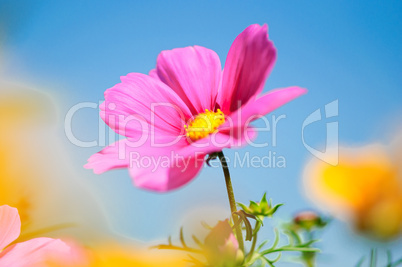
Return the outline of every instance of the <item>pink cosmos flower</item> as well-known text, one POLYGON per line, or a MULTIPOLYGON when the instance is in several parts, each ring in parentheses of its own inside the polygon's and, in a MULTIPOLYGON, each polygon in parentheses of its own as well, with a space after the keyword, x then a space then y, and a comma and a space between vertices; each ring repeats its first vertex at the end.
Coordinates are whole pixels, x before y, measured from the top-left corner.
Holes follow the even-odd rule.
POLYGON ((150 71, 149 75, 134 73, 121 77, 121 83, 105 91, 105 102, 100 106, 102 119, 117 133, 126 137, 90 157, 86 166, 98 174, 112 169, 128 168, 135 185, 142 188, 159 191, 168 191, 184 185, 196 176, 202 168, 204 159, 207 154, 220 151, 224 148, 239 147, 249 142, 256 134, 249 123, 305 93, 305 89, 296 86, 273 90, 260 96, 266 80, 276 61, 276 50, 273 44, 268 38, 267 25, 250 25, 234 41, 229 51, 223 72, 218 55, 212 50, 198 46, 180 48, 161 52, 157 59, 156 69, 150 71))
POLYGON ((63 241, 49 238, 37 238, 24 242, 15 244, 8 246, 20 236, 21 221, 17 209, 6 206, 0 206, 0 267, 35 267, 44 266, 45 262, 51 257, 56 256, 65 256, 69 254, 70 248, 63 241))

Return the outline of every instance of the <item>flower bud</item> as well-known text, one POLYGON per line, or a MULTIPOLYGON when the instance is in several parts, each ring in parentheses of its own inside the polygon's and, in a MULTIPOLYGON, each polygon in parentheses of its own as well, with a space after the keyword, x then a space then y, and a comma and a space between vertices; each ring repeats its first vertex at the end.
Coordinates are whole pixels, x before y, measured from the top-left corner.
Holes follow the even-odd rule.
POLYGON ((316 212, 312 211, 302 211, 304 212, 300 212, 294 216, 293 220, 293 224, 298 227, 300 227, 308 231, 312 230, 314 228, 321 228, 325 226, 327 224, 316 212))
POLYGON ((238 203, 239 206, 247 213, 254 215, 260 219, 262 220, 265 217, 269 217, 273 215, 282 204, 280 204, 273 206, 270 200, 269 203, 266 198, 266 194, 265 192, 260 202, 258 202, 250 201, 250 203, 248 207, 242 203, 238 203))
POLYGON ((210 266, 219 267, 231 267, 240 266, 244 259, 244 256, 241 250, 239 250, 239 245, 237 240, 227 219, 224 221, 219 221, 218 223, 211 231, 205 239, 204 245, 205 255, 207 259, 210 266))

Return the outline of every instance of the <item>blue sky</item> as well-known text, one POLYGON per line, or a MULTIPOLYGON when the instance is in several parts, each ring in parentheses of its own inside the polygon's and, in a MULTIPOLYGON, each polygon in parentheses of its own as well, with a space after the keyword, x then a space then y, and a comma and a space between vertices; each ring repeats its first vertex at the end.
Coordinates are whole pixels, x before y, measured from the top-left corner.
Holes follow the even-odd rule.
MULTIPOLYGON (((58 103, 61 122, 70 107, 80 102, 97 102, 102 100, 104 90, 119 82, 119 77, 130 72, 148 73, 154 66, 158 53, 163 50, 192 45, 200 45, 216 50, 223 63, 233 39, 245 28, 252 23, 268 23, 270 37, 278 50, 278 61, 263 91, 297 84, 308 89, 309 93, 274 112, 277 117, 283 114, 287 117, 279 123, 277 146, 263 149, 249 147, 241 149, 239 153, 264 156, 270 151, 286 158, 287 168, 232 168, 233 183, 237 200, 241 202, 259 198, 266 190, 276 203, 282 202, 286 204, 278 213, 279 221, 288 219, 295 211, 315 207, 305 197, 300 187, 302 167, 311 156, 301 142, 301 126, 305 118, 315 110, 334 100, 339 100, 339 116, 333 119, 339 122, 339 139, 342 144, 360 145, 370 142, 386 140, 401 122, 402 108, 402 40, 402 1, 260 1, 148 1, 140 3, 132 1, 48 1, 6 1, 5 9, 0 13, 6 26, 4 66, 0 73, 4 78, 32 83, 50 93, 58 103)), ((81 169, 87 158, 102 147, 79 148, 68 142, 60 125, 60 135, 78 170, 98 194, 116 230, 133 238, 144 240, 162 239, 170 234, 175 234, 194 209, 211 207, 216 214, 228 208, 222 174, 218 168, 206 169, 189 185, 175 192, 159 195, 133 188, 126 171, 115 171, 98 176, 81 169)), ((353 236, 344 224, 335 221, 323 236, 322 246, 324 253, 321 260, 322 266, 351 266, 373 245, 366 240, 353 236)), ((95 140, 98 134, 98 112, 89 109, 76 114, 74 121, 76 135, 83 140, 95 140)), ((325 120, 306 130, 306 140, 312 147, 321 147, 325 142, 325 120)), ((259 141, 271 140, 272 133, 260 133, 259 141)), ((401 242, 396 242, 388 246, 401 250, 401 242)), ((230 157, 234 151, 225 151, 230 157)))

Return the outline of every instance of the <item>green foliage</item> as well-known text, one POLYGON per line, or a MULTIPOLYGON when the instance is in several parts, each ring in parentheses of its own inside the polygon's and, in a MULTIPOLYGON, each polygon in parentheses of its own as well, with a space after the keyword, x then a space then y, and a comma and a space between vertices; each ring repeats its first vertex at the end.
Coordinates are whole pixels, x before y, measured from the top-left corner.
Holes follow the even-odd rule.
POLYGON ((259 202, 250 201, 249 206, 239 203, 237 205, 243 208, 233 213, 239 217, 235 225, 227 220, 218 222, 216 226, 212 227, 202 223, 209 232, 209 233, 202 243, 196 236, 192 235, 192 239, 197 247, 190 247, 184 239, 183 229, 180 229, 179 237, 180 245, 173 245, 169 237, 168 244, 155 246, 155 248, 162 249, 170 249, 186 251, 190 253, 188 261, 197 267, 251 267, 274 266, 278 261, 282 259, 282 254, 286 252, 300 252, 300 258, 308 267, 307 262, 314 263, 314 258, 319 249, 312 246, 318 241, 310 238, 302 238, 300 231, 306 229, 321 228, 325 226, 324 220, 315 220, 318 222, 314 226, 302 227, 295 220, 279 230, 274 228, 275 236, 273 241, 263 240, 258 246, 257 243, 258 234, 263 224, 264 219, 271 218, 282 204, 272 205, 272 201, 267 201, 265 193, 259 202), (251 242, 250 248, 244 251, 240 248, 236 239, 234 229, 240 225, 244 233, 245 241, 251 242), (256 221, 253 228, 250 219, 256 221), (281 237, 287 237, 287 241, 281 241, 281 237))
MULTIPOLYGON (((366 257, 364 256, 361 258, 355 266, 356 267, 361 267, 365 266, 374 267, 380 266, 382 265, 378 265, 377 253, 377 249, 371 249, 370 254, 370 259, 367 266, 363 264, 366 262, 366 257)), ((385 266, 386 267, 393 267, 402 266, 402 258, 398 260, 394 261, 393 260, 391 251, 387 251, 387 262, 385 266)))
MULTIPOLYGON (((285 224, 283 227, 285 231, 292 243, 297 244, 303 244, 307 247, 312 247, 310 246, 318 241, 314 237, 317 231, 328 225, 329 219, 324 218, 318 214, 314 212, 310 211, 303 211, 295 215, 290 223, 285 224)), ((302 262, 305 266, 310 267, 315 266, 315 262, 317 251, 303 251, 300 255, 296 260, 302 262)))

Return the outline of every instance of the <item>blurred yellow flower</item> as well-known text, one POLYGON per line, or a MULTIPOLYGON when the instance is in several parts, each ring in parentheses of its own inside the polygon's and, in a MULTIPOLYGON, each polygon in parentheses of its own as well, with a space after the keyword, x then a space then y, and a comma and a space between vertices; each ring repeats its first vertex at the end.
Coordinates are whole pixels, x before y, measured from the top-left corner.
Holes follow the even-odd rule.
POLYGON ((387 239, 395 237, 402 232, 402 185, 398 166, 386 147, 379 145, 370 145, 365 147, 355 148, 339 148, 339 164, 335 166, 330 165, 318 159, 313 159, 307 164, 304 174, 304 184, 307 195, 319 206, 339 218, 352 222, 355 229, 381 239, 387 239))
POLYGON ((15 207, 19 210, 20 215, 23 225, 23 229, 29 224, 29 211, 35 208, 31 205, 35 202, 35 190, 37 191, 36 195, 39 195, 38 189, 43 187, 41 180, 36 178, 40 161, 37 157, 26 160, 25 154, 29 154, 28 148, 23 146, 24 142, 22 134, 31 128, 36 124, 41 124, 48 121, 49 100, 43 95, 31 90, 18 90, 14 85, 2 84, 0 87, 0 124, 2 128, 0 132, 0 205, 6 204, 15 207))
POLYGON ((189 266, 189 263, 184 260, 186 256, 184 253, 175 251, 169 251, 153 250, 129 245, 110 243, 108 244, 97 245, 91 248, 80 248, 76 246, 75 249, 77 253, 76 261, 72 263, 68 263, 55 261, 48 263, 48 267, 116 267, 114 266, 123 267, 157 267, 161 266, 168 267, 182 267, 189 266))
POLYGON ((23 86, 10 83, 4 83, 0 82, 0 123, 1 127, 0 136, 0 205, 7 205, 15 207, 19 210, 22 223, 22 233, 18 242, 39 236, 58 237, 70 237, 85 243, 93 243, 99 240, 120 238, 109 227, 108 222, 88 185, 84 184, 84 170, 78 169, 72 164, 60 135, 57 131, 57 111, 56 106, 49 96, 39 91, 28 89, 23 86))

